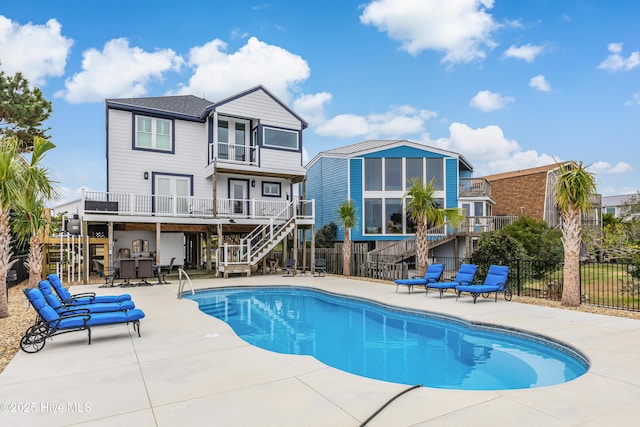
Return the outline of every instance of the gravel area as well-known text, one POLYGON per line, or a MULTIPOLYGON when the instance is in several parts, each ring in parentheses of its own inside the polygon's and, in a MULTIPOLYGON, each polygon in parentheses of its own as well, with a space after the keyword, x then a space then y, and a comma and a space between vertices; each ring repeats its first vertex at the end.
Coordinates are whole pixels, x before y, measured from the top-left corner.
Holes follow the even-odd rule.
MULTIPOLYGON (((26 301, 23 291, 27 284, 26 280, 25 282, 9 289, 9 308, 10 316, 7 318, 0 318, 0 374, 13 358, 17 351, 20 351, 19 345, 20 339, 27 328, 33 324, 35 317, 35 313, 26 301)), ((572 308, 562 307, 560 302, 541 299, 521 297, 514 296, 513 301, 543 306, 552 307, 559 309, 566 309, 590 313, 636 319, 640 320, 640 312, 609 309, 597 307, 581 305, 580 307, 572 308)))

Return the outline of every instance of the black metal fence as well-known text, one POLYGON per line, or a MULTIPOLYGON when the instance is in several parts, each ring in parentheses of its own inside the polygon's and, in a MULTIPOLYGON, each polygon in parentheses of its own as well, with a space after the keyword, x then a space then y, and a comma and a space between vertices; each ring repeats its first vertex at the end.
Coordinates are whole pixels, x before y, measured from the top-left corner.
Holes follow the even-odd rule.
MULTIPOLYGON (((580 266, 580 292, 582 304, 631 311, 640 311, 640 266, 628 263, 604 263, 582 262, 580 266)), ((531 260, 514 260, 507 263, 510 268, 508 283, 511 287, 514 295, 560 301, 562 296, 563 282, 563 262, 554 262, 531 260)), ((351 275, 382 280, 392 280, 411 277, 417 273, 415 263, 409 262, 397 262, 391 257, 378 256, 368 259, 366 253, 352 254, 350 265, 351 275)), ((342 275, 342 253, 329 249, 317 249, 315 257, 327 259, 327 273, 342 275)), ((442 280, 452 280, 455 276, 460 264, 473 262, 466 258, 450 258, 438 257, 428 261, 442 263, 445 267, 442 280)), ((479 265, 476 281, 483 282, 489 265, 479 265)))

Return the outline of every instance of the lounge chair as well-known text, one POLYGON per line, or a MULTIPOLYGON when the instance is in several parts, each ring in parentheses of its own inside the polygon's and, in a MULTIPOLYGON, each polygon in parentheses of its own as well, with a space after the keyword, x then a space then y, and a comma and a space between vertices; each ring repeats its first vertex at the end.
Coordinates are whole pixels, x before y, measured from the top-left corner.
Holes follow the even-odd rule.
POLYGON ((313 274, 317 277, 322 277, 324 276, 326 272, 326 268, 327 264, 326 259, 315 259, 315 261, 313 269, 313 274))
POLYGON ((457 286, 464 285, 469 285, 473 283, 474 278, 477 271, 477 265, 473 264, 462 264, 459 269, 453 281, 443 282, 427 283, 426 288, 426 292, 427 294, 429 289, 438 289, 440 293, 440 298, 442 298, 444 292, 448 289, 453 289, 455 290, 457 286))
POLYGON ((295 275, 296 269, 296 263, 294 259, 285 259, 285 264, 283 269, 285 273, 282 277, 292 277, 295 275))
POLYGON ((104 285, 99 286, 101 287, 113 287, 113 282, 115 275, 115 270, 112 268, 103 266, 103 263, 96 259, 94 259, 93 262, 97 273, 98 273, 99 277, 104 278, 105 282, 104 285))
POLYGON ((415 276, 411 279, 403 279, 395 280, 397 293, 399 285, 403 285, 408 287, 408 292, 411 293, 413 286, 425 286, 425 290, 428 283, 434 283, 439 281, 442 275, 444 268, 444 264, 435 263, 431 263, 428 267, 423 277, 415 276))
POLYGON ((457 297, 458 299, 463 292, 468 292, 472 295, 474 305, 476 302, 477 298, 481 293, 486 299, 490 294, 495 292, 495 301, 497 302, 498 293, 503 293, 506 301, 510 301, 512 298, 512 292, 509 286, 506 285, 509 272, 509 267, 507 266, 491 265, 483 284, 460 285, 456 287, 457 297))
POLYGON ((62 284, 61 280, 57 274, 52 273, 47 276, 49 282, 60 299, 62 303, 66 305, 77 304, 105 303, 116 302, 122 302, 127 300, 131 300, 130 294, 112 295, 96 296, 94 292, 87 292, 76 294, 71 294, 62 284))
POLYGON ((166 276, 172 273, 172 271, 176 257, 172 257, 168 266, 160 266, 158 269, 158 280, 159 284, 169 284, 171 283, 166 280, 166 276))
POLYGON ((52 307, 48 305, 40 289, 27 287, 24 291, 30 303, 35 310, 38 316, 35 324, 27 329, 20 342, 21 349, 28 353, 34 353, 40 351, 46 345, 46 339, 64 333, 87 330, 88 336, 88 344, 91 344, 91 327, 124 323, 133 323, 133 329, 140 335, 140 321, 145 315, 141 309, 134 309, 126 311, 117 311, 105 313, 89 313, 84 310, 78 310, 61 314, 57 313, 52 307))
POLYGON ((135 308, 133 301, 127 300, 120 302, 103 302, 83 304, 64 304, 54 292, 49 280, 44 280, 39 282, 38 286, 48 304, 57 312, 60 314, 70 311, 87 309, 86 310, 91 313, 99 313, 115 311, 126 311, 135 308))

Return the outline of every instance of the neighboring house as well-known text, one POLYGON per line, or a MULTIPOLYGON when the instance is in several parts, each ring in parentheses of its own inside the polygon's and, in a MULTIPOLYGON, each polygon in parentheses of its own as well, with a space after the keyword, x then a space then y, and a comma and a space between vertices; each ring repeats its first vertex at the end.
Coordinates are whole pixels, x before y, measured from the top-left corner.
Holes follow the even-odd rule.
MULTIPOLYGON (((435 181, 438 191, 435 196, 440 199, 441 206, 447 208, 454 207, 463 208, 469 217, 456 231, 443 226, 430 231, 434 256, 466 256, 470 252, 473 239, 482 232, 493 228, 491 188, 485 180, 472 178, 472 165, 460 154, 405 140, 371 140, 321 152, 307 164, 308 175, 306 187, 307 196, 316 201, 316 229, 331 222, 339 224, 337 210, 339 205, 348 199, 353 200, 357 209, 357 227, 351 231, 352 242, 368 243, 370 254, 387 255, 397 255, 398 260, 416 253, 414 243, 415 224, 407 217, 405 194, 412 178, 418 178, 425 182, 435 181)), ((344 237, 344 230, 339 229, 336 239, 340 242, 344 237)))
POLYGON ((97 254, 90 248, 91 257, 104 258, 106 264, 117 264, 118 258, 153 256, 158 264, 166 265, 175 257, 175 264, 210 269, 214 258, 222 272, 250 272, 250 268, 262 261, 266 265, 265 257, 276 244, 299 229, 313 227, 314 206, 312 201, 301 200, 298 196, 307 173, 302 164, 303 130, 308 126, 305 121, 261 85, 225 99, 216 103, 191 95, 106 100, 106 149, 107 173, 106 192, 85 191, 77 210, 70 210, 81 217, 85 238, 104 238, 108 240, 106 249, 97 254))
MULTIPOLYGON (((560 223, 560 214, 556 206, 554 195, 554 187, 559 173, 559 169, 557 164, 543 166, 491 175, 483 177, 490 183, 492 197, 495 202, 493 211, 494 215, 519 216, 523 215, 538 220, 544 220, 550 227, 557 227, 560 223)), ((592 199, 593 211, 583 216, 583 226, 593 225, 600 226, 601 222, 601 195, 595 195, 592 199)))
POLYGON ((616 218, 620 219, 623 215, 626 207, 626 203, 630 201, 632 197, 637 196, 634 194, 629 194, 627 195, 603 196, 602 199, 602 210, 603 214, 612 214, 616 218))

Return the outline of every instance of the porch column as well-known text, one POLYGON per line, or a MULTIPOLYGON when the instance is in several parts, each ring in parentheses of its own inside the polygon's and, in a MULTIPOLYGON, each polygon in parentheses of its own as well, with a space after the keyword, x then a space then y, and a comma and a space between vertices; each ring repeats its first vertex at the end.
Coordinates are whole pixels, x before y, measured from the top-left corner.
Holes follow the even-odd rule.
POLYGON ((212 180, 213 186, 212 196, 213 198, 213 206, 212 210, 214 219, 218 216, 217 205, 217 155, 218 125, 217 127, 218 115, 214 109, 213 116, 213 142, 214 168, 212 180))
POLYGON ((82 247, 82 258, 83 280, 83 284, 87 284, 89 280, 90 262, 90 255, 88 230, 88 226, 87 222, 83 220, 82 223, 82 234, 83 238, 82 247))
POLYGON ((110 267, 115 267, 113 255, 114 241, 114 235, 113 222, 109 220, 108 225, 108 247, 105 253, 105 257, 104 262, 105 267, 109 266, 110 267))
MULTIPOLYGON (((297 224, 295 224, 294 230, 293 251, 293 255, 294 263, 297 267, 298 263, 298 252, 299 230, 297 224)), ((295 275, 296 271, 294 270, 293 274, 295 275)))
POLYGON ((161 235, 161 226, 160 222, 156 222, 155 233, 156 246, 155 259, 155 265, 156 265, 158 269, 161 263, 160 259, 161 235))
POLYGON ((206 263, 206 270, 209 274, 211 271, 211 231, 210 226, 207 226, 206 231, 205 237, 206 239, 205 247, 206 253, 205 257, 206 263))
POLYGON ((310 246, 311 253, 310 266, 312 269, 315 264, 315 240, 314 225, 312 224, 310 229, 311 233, 311 248, 310 246))

